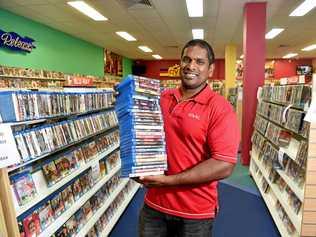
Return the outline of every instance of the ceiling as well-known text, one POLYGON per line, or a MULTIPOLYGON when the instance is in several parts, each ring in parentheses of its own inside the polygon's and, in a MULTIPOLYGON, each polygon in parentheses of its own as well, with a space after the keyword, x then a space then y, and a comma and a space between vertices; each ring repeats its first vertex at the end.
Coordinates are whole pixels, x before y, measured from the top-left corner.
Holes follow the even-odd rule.
MULTIPOLYGON (((109 49, 118 54, 134 59, 153 59, 150 53, 145 53, 136 48, 140 45, 146 45, 165 59, 177 59, 183 44, 192 39, 191 28, 205 28, 205 38, 214 48, 216 58, 224 58, 225 44, 236 44, 238 56, 242 54, 243 9, 246 2, 261 2, 263 1, 237 0, 204 0, 204 18, 189 18, 187 13, 185 0, 84 0, 110 20, 97 23, 66 4, 67 0, 0 0, 0 7, 16 14, 21 15, 105 48, 109 49), (136 42, 129 42, 118 37, 115 33, 117 31, 126 31, 133 35, 137 40, 136 42), (152 6, 148 6, 140 2, 149 2, 152 6)), ((303 17, 288 17, 289 13, 300 4, 303 0, 267 0, 267 32, 273 27, 281 27, 286 29, 279 36, 271 40, 267 40, 267 58, 280 58, 291 51, 299 53, 298 57, 316 57, 316 51, 304 52, 299 49, 316 42, 316 8, 303 17)))

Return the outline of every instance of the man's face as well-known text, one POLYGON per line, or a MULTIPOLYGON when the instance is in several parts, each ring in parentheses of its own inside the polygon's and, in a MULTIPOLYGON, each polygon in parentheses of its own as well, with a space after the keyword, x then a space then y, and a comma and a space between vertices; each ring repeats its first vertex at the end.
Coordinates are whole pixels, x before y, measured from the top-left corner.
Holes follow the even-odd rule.
POLYGON ((36 227, 34 221, 30 221, 32 222, 29 222, 28 228, 29 226, 29 232, 33 234, 36 233, 36 227))
POLYGON ((197 45, 196 46, 192 46, 185 49, 181 61, 181 68, 180 73, 181 71, 182 84, 185 89, 196 89, 203 85, 209 79, 207 78, 212 76, 214 68, 213 64, 209 65, 209 61, 207 55, 207 50, 197 45))

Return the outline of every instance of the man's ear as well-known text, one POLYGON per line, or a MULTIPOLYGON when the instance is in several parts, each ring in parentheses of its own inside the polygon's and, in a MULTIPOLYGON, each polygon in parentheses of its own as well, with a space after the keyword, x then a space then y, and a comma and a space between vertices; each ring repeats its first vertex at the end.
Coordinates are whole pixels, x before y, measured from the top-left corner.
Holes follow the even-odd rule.
POLYGON ((215 67, 214 63, 210 65, 209 68, 209 73, 208 77, 211 78, 213 74, 215 67))

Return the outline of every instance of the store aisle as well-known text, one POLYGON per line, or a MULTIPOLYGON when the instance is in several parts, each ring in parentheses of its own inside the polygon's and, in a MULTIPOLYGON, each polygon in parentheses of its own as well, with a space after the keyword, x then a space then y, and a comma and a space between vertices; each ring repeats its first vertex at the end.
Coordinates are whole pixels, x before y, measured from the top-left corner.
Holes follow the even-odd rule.
MULTIPOLYGON (((220 202, 220 211, 215 223, 214 222, 213 236, 216 237, 276 237, 280 236, 278 231, 257 189, 249 175, 248 168, 238 164, 235 169, 233 175, 229 178, 220 182, 219 188, 220 202)), ((144 189, 140 189, 135 196, 133 200, 128 207, 111 233, 109 237, 122 237, 127 236, 136 237, 137 233, 138 213, 143 203, 144 189)))

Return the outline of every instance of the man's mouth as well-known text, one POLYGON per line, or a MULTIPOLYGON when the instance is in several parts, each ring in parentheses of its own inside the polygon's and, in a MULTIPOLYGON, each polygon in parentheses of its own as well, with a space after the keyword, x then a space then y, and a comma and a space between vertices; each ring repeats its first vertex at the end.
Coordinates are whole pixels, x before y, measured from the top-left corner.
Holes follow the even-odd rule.
POLYGON ((186 72, 184 74, 185 79, 196 79, 198 77, 198 73, 186 72))

